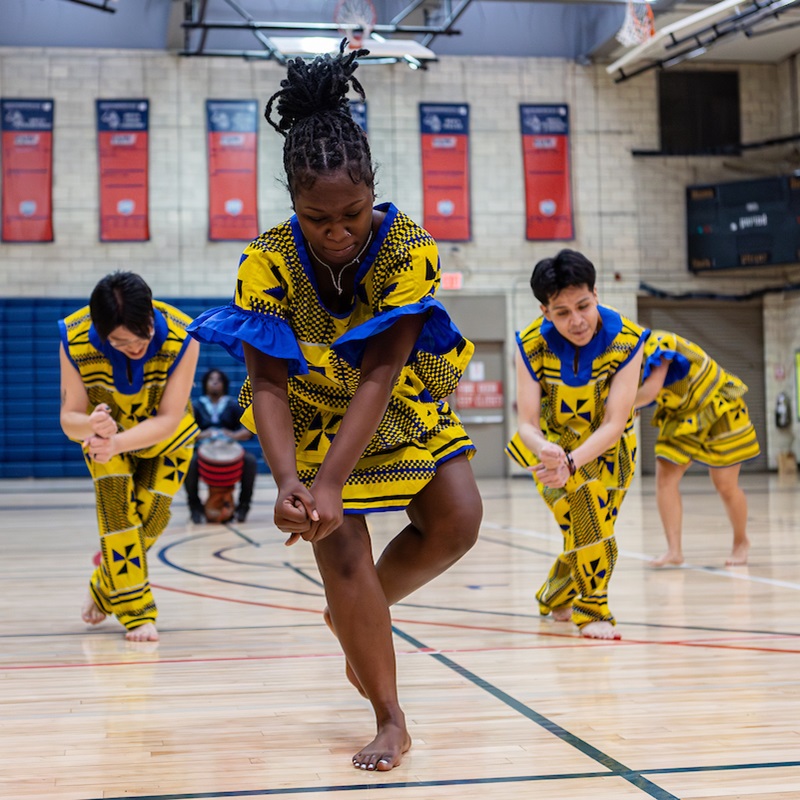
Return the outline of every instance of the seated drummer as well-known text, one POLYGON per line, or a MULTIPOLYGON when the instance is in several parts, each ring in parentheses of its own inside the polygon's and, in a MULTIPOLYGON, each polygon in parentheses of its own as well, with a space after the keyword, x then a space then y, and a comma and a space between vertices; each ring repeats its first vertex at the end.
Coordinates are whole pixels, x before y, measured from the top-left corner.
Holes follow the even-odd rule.
MULTIPOLYGON (((205 373, 202 378, 203 396, 192 403, 197 424, 201 431, 198 442, 219 437, 224 437, 240 442, 248 441, 253 434, 241 424, 240 417, 242 410, 235 399, 228 394, 230 380, 222 370, 213 368, 205 373)), ((239 495, 235 514, 237 522, 245 522, 250 509, 257 469, 256 455, 245 451, 243 471, 239 495)), ((192 522, 199 525, 207 521, 203 505, 199 498, 198 461, 198 450, 196 447, 184 482, 192 522)))

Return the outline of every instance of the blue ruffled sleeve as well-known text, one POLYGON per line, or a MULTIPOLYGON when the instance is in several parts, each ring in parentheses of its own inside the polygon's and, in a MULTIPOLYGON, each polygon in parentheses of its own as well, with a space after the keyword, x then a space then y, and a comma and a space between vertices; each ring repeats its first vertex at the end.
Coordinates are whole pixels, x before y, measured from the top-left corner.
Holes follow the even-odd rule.
POLYGON ((674 336, 660 332, 652 331, 645 347, 644 361, 642 371, 642 383, 646 380, 654 369, 664 362, 669 362, 667 373, 663 385, 668 386, 683 379, 690 371, 690 363, 687 358, 677 351, 677 342, 674 336))
POLYGON ((345 333, 332 344, 332 349, 342 358, 353 367, 359 367, 367 343, 372 337, 386 330, 402 316, 425 314, 426 319, 409 360, 413 361, 416 353, 421 351, 439 356, 447 354, 462 342, 463 337, 440 302, 430 295, 415 303, 391 309, 379 314, 345 333))
POLYGON ((262 352, 275 358, 286 360, 290 376, 307 374, 309 370, 294 333, 286 321, 275 316, 246 310, 232 303, 223 306, 209 309, 196 318, 186 329, 195 338, 203 343, 221 345, 231 356, 244 363, 244 354, 242 345, 244 341, 262 352))

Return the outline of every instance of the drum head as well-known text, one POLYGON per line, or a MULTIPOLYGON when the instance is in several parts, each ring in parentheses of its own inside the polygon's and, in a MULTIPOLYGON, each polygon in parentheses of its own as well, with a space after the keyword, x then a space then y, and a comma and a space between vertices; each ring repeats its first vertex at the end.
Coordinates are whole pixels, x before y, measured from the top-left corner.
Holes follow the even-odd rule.
POLYGON ((244 454, 244 447, 238 442, 228 438, 213 438, 201 442, 198 448, 198 456, 204 461, 217 464, 228 464, 236 461, 242 458, 244 454))

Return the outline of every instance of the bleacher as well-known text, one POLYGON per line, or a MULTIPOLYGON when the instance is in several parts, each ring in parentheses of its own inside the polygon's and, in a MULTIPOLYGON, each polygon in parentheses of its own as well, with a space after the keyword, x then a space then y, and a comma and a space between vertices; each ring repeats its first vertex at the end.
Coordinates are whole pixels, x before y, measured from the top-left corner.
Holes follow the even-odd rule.
MULTIPOLYGON (((88 475, 80 447, 65 436, 59 424, 60 401, 59 338, 57 321, 88 303, 87 298, 0 298, 0 367, 4 379, 0 391, 0 478, 29 478, 84 477, 88 475)), ((220 346, 203 344, 201 348, 192 398, 202 395, 201 377, 211 367, 222 369, 230 378, 230 392, 235 396, 246 374, 245 366, 229 356, 220 346)), ((225 304, 228 298, 159 298, 194 317, 209 307, 225 304)), ((243 446, 256 455, 260 472, 268 472, 257 439, 254 437, 243 446)))

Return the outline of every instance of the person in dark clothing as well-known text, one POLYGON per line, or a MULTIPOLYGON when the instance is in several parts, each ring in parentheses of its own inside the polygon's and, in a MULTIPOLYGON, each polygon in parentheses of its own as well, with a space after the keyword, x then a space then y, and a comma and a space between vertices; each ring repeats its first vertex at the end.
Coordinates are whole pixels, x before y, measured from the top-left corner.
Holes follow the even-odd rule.
MULTIPOLYGON (((193 403, 193 409, 200 432, 198 443, 211 438, 222 436, 242 443, 252 438, 252 433, 239 422, 242 410, 237 401, 228 394, 229 380, 226 374, 218 369, 209 369, 202 378, 203 396, 193 403)), ((238 522, 244 522, 249 512, 252 498, 257 470, 257 461, 252 453, 245 451, 242 477, 235 516, 238 522)), ((185 485, 192 522, 199 525, 207 521, 199 495, 198 450, 196 449, 191 460, 185 481, 185 485)))

